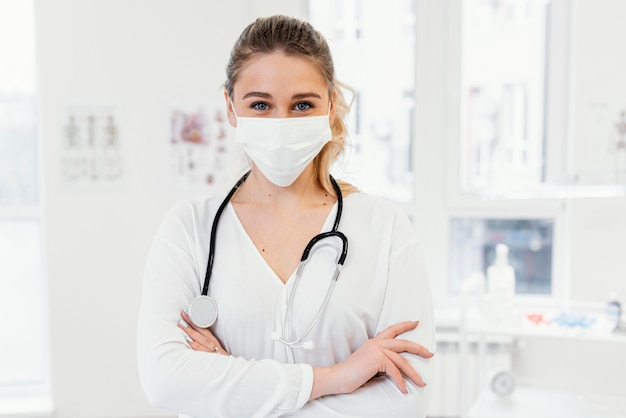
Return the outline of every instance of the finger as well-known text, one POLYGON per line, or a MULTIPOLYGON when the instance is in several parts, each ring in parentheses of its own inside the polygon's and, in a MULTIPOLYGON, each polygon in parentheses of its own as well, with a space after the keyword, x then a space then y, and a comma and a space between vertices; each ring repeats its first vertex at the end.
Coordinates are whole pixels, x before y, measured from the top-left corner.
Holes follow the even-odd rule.
POLYGON ((183 311, 181 311, 181 313, 182 321, 179 321, 179 324, 188 329, 190 328, 204 335, 208 335, 212 337, 213 337, 212 331, 208 328, 204 328, 196 326, 191 320, 187 314, 183 311), (184 326, 187 325, 187 327, 184 326))
POLYGON ((218 345, 212 346, 207 346, 205 345, 192 340, 193 341, 189 341, 189 344, 192 349, 196 351, 201 351, 218 354, 223 354, 228 355, 228 353, 222 348, 218 345))
POLYGON ((225 349, 218 344, 214 349, 213 351, 219 354, 220 354, 228 356, 231 355, 225 349))
POLYGON ((193 346, 190 341, 190 346, 195 349, 196 344, 203 347, 203 349, 195 351, 202 351, 215 352, 220 354, 229 355, 229 353, 225 350, 209 328, 201 328, 194 325, 185 311, 181 311, 181 317, 183 318, 184 324, 180 322, 178 325, 192 340, 194 344, 193 346))
POLYGON ((202 344, 208 347, 212 347, 220 344, 217 340, 208 330, 198 331, 190 327, 186 327, 182 324, 179 323, 178 326, 180 328, 193 340, 202 344))
POLYGON ((218 344, 216 345, 207 346, 196 341, 191 340, 187 342, 191 348, 196 351, 202 351, 210 353, 219 354, 228 356, 230 354, 218 344))
POLYGON ((406 340, 399 338, 392 340, 387 340, 388 345, 395 348, 393 351, 397 353, 405 352, 406 353, 416 354, 421 357, 430 358, 434 356, 435 354, 429 350, 429 349, 422 345, 412 341, 406 340))
POLYGON ((217 340, 208 329, 202 329, 199 331, 189 326, 181 321, 178 323, 178 327, 182 329, 190 338, 196 341, 204 344, 208 346, 212 346, 217 344, 217 340))
POLYGON ((417 385, 417 386, 422 387, 426 386, 426 382, 422 378, 421 376, 415 369, 408 360, 396 352, 385 350, 385 354, 393 364, 395 369, 403 374, 417 385))
POLYGON ((201 334, 196 332, 192 329, 183 327, 179 323, 179 327, 186 332, 186 339, 191 348, 197 351, 216 352, 227 353, 216 340, 214 340, 207 338, 201 334), (195 337, 190 337, 193 335, 195 337))
POLYGON ((188 342, 190 347, 194 350, 197 351, 211 352, 215 351, 211 348, 202 344, 192 340, 188 342))
POLYGON ((392 339, 403 333, 407 332, 414 329, 419 325, 419 321, 404 321, 390 326, 384 329, 384 330, 377 334, 375 338, 388 338, 392 339))
POLYGON ((185 311, 181 311, 181 321, 179 321, 179 325, 184 325, 182 326, 188 329, 190 328, 197 329, 195 325, 191 320, 189 316, 185 311))
POLYGON ((424 346, 409 340, 401 339, 382 339, 377 342, 381 345, 380 346, 386 349, 391 350, 397 353, 405 352, 418 355, 424 358, 430 358, 435 355, 431 352, 424 346))
POLYGON ((388 376, 402 393, 407 393, 406 383, 399 368, 396 365, 392 359, 392 356, 398 354, 391 352, 386 352, 387 358, 382 365, 382 369, 378 370, 388 376))
POLYGON ((189 316, 185 311, 181 311, 181 316, 185 322, 189 325, 194 329, 200 331, 200 330, 209 329, 207 328, 202 328, 195 325, 189 316))
POLYGON ((221 345, 217 339, 208 328, 202 328, 194 327, 193 324, 189 326, 190 321, 188 315, 184 312, 180 312, 183 320, 178 323, 178 327, 182 329, 188 336, 188 342, 194 350, 199 351, 214 352, 227 355, 229 354, 221 345))
POLYGON ((184 322, 188 325, 195 330, 199 332, 203 332, 208 331, 209 333, 211 332, 209 328, 200 327, 196 325, 185 311, 181 311, 181 318, 182 316, 184 322))
POLYGON ((181 316, 188 324, 191 323, 190 317, 188 315, 185 311, 181 311, 181 316))

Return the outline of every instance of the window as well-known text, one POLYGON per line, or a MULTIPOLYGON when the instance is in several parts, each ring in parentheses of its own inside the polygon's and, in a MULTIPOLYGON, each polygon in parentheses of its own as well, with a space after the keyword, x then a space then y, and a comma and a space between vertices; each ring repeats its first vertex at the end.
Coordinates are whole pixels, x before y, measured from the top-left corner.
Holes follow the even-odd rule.
POLYGON ((46 337, 47 331, 44 326, 44 317, 45 295, 42 288, 43 271, 40 230, 41 226, 39 220, 28 217, 11 218, 4 217, 0 221, 0 309, 2 329, 2 344, 0 348, 0 397, 3 389, 14 389, 20 387, 30 390, 31 386, 40 386, 46 382, 46 337))
POLYGON ((461 137, 461 187, 466 190, 503 189, 530 187, 539 185, 545 181, 545 104, 546 88, 545 83, 547 71, 546 54, 549 2, 545 0, 507 0, 496 2, 481 0, 468 0, 463 2, 462 35, 462 86, 461 97, 463 126, 461 137))
POLYGON ((5 0, 0 3, 0 328, 2 335, 0 350, 0 397, 21 394, 42 394, 49 388, 48 367, 48 348, 46 322, 46 297, 44 281, 40 195, 36 109, 34 18, 33 1, 5 0))
POLYGON ((487 268, 494 263, 496 244, 505 244, 509 249, 508 262, 515 271, 515 294, 551 294, 553 221, 549 219, 468 218, 452 218, 450 228, 450 282, 449 287, 452 292, 458 292, 463 281, 476 273, 487 275, 487 268))
POLYGON ((565 216, 559 198, 571 195, 571 191, 565 191, 568 165, 567 158, 567 114, 569 30, 570 9, 566 2, 559 0, 504 0, 496 2, 484 0, 465 0, 456 4, 458 15, 458 32, 453 32, 451 50, 459 56, 458 74, 459 80, 458 102, 459 126, 454 142, 458 155, 459 166, 449 169, 450 174, 458 170, 450 199, 454 213, 449 217, 448 252, 448 291, 455 295, 464 279, 476 272, 484 274, 492 262, 495 243, 502 242, 510 247, 510 262, 516 273, 516 294, 532 296, 562 296, 563 285, 555 281, 555 265, 563 254, 557 254, 553 244, 564 231, 554 225, 565 216))
POLYGON ((415 103, 415 2, 410 0, 387 2, 372 0, 317 0, 309 2, 309 19, 314 26, 323 33, 331 48, 336 68, 337 78, 351 86, 355 91, 351 113, 349 131, 351 147, 347 162, 342 168, 342 177, 355 182, 357 186, 370 193, 383 196, 402 202, 409 202, 413 197, 413 164, 412 157, 413 119, 415 103), (393 62, 394 73, 390 75, 387 63, 393 62))

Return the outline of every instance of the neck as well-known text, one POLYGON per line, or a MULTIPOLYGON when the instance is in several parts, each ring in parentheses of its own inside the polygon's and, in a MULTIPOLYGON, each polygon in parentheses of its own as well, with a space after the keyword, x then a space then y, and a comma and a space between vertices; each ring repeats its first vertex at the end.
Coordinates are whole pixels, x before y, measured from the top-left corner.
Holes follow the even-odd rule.
POLYGON ((251 173, 241 188, 236 197, 238 202, 265 204, 288 205, 318 205, 322 202, 327 202, 335 199, 325 192, 314 175, 312 166, 307 167, 294 183, 286 187, 281 187, 274 184, 264 177, 260 171, 253 166, 251 173))

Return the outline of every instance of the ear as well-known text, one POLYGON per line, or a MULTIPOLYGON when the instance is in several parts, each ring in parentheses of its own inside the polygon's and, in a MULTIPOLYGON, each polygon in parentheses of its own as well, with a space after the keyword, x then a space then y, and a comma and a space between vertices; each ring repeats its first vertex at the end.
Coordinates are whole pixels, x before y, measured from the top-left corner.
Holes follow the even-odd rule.
POLYGON ((336 110, 335 101, 337 96, 337 92, 338 91, 334 90, 330 101, 329 116, 329 120, 331 127, 336 117, 336 110))
POLYGON ((235 112, 233 108, 233 103, 226 90, 224 90, 224 96, 226 104, 227 116, 229 122, 232 127, 236 127, 237 125, 237 119, 235 115, 235 112))

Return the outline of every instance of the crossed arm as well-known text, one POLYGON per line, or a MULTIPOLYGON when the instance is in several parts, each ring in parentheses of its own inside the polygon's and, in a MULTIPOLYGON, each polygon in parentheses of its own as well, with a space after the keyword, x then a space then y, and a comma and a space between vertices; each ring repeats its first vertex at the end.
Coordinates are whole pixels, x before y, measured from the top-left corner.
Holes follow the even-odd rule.
MULTIPOLYGON (((313 386, 309 400, 327 395, 351 393, 363 385, 375 376, 382 374, 388 376, 402 393, 407 393, 406 383, 403 375, 412 381, 416 386, 423 387, 427 384, 408 361, 399 353, 410 353, 418 355, 424 358, 430 358, 434 355, 425 347, 415 342, 397 337, 419 326, 418 322, 406 321, 389 326, 374 337, 364 343, 346 359, 330 367, 313 367, 313 386)), ((182 321, 178 325, 186 334, 190 347, 196 351, 212 352, 218 355, 229 355, 210 330, 197 327, 190 320, 186 313, 181 312, 182 321)))

